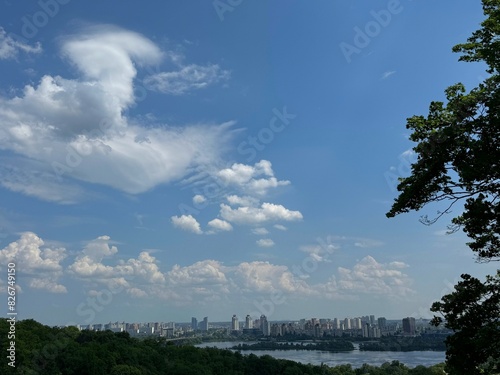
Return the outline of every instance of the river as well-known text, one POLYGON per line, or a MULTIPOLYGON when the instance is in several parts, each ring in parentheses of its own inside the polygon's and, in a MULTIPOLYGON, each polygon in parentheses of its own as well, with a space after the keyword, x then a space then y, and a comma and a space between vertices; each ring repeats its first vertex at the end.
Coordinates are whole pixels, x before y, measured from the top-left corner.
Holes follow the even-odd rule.
MULTIPOLYGON (((379 366, 384 363, 396 360, 411 368, 415 367, 419 365, 430 366, 445 361, 445 352, 427 351, 395 352, 359 351, 357 344, 354 344, 356 349, 350 352, 334 353, 328 352, 301 350, 276 350, 272 351, 266 350, 249 350, 241 351, 242 354, 248 354, 252 353, 258 356, 269 355, 275 358, 290 360, 307 364, 319 365, 322 363, 332 367, 343 364, 351 364, 354 369, 360 367, 365 363, 375 366, 379 366)), ((210 342, 197 345, 195 347, 214 347, 223 349, 227 349, 239 344, 252 344, 252 342, 210 342)))

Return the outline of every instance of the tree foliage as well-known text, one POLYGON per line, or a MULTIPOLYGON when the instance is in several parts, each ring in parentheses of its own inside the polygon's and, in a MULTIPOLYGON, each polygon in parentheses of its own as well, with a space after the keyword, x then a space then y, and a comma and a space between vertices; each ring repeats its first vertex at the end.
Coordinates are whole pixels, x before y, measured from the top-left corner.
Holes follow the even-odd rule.
MULTIPOLYGON (((428 368, 421 366, 412 370, 399 362, 386 363, 379 367, 367 365, 354 370, 350 365, 331 367, 324 365, 318 366, 286 360, 276 359, 268 355, 259 357, 253 354, 246 355, 228 350, 168 344, 161 338, 151 338, 143 340, 132 338, 126 333, 79 331, 75 327, 59 328, 51 328, 31 320, 16 322, 16 368, 9 367, 5 360, 0 362, 0 374, 53 375, 109 375, 141 375, 190 375, 296 375, 356 375, 365 374, 380 375, 391 374, 426 375, 443 374, 442 366, 438 365, 428 368)), ((7 320, 0 318, 0 346, 5 349, 9 324, 7 320)))
MULTIPOLYGON (((480 261, 499 260, 500 254, 500 80, 498 69, 500 65, 500 13, 498 0, 484 0, 484 10, 488 18, 482 24, 483 28, 475 32, 468 42, 454 47, 454 51, 465 53, 460 60, 469 61, 483 61, 488 64, 491 75, 481 84, 467 93, 464 85, 459 83, 446 89, 446 103, 435 101, 430 104, 428 116, 413 116, 407 120, 407 128, 413 130, 410 139, 418 144, 413 148, 417 155, 417 161, 412 165, 411 176, 400 179, 398 188, 400 192, 387 216, 392 217, 398 214, 420 209, 431 202, 447 201, 447 208, 439 213, 438 217, 449 212, 452 206, 459 201, 465 201, 464 213, 452 219, 455 230, 461 227, 472 241, 468 244, 480 261)), ((429 224, 435 221, 424 218, 425 222, 429 224)))
MULTIPOLYGON (((431 224, 445 214, 451 213, 452 207, 458 202, 463 203, 463 213, 451 219, 450 232, 462 229, 470 239, 467 244, 475 254, 479 262, 500 261, 500 0, 482 0, 483 10, 486 17, 481 26, 466 42, 453 47, 453 51, 461 53, 460 61, 485 63, 488 76, 482 83, 468 92, 461 83, 446 88, 446 103, 438 101, 431 102, 427 116, 414 116, 407 119, 407 128, 412 131, 410 139, 418 144, 414 148, 418 160, 412 164, 410 177, 401 178, 398 186, 399 194, 387 216, 392 217, 398 214, 420 209, 432 202, 444 202, 446 208, 430 219, 426 216, 422 217, 422 223, 431 224)), ((447 339, 447 363, 450 374, 462 374, 499 373, 500 343, 499 309, 500 272, 483 282, 465 273, 453 292, 443 297, 442 301, 433 304, 432 311, 440 313, 442 317, 435 317, 434 324, 441 324, 443 318, 447 327, 456 333, 447 339)))
MULTIPOLYGON (((495 373, 495 369, 500 369, 500 270, 495 276, 488 276, 485 283, 469 275, 462 275, 462 280, 455 287, 455 291, 443 297, 442 301, 433 303, 431 310, 442 314, 446 319, 446 326, 455 331, 454 335, 447 337, 446 342, 448 347, 447 356, 447 361, 452 370, 451 374, 469 374, 484 373, 491 374, 495 373)), ((442 317, 434 317, 433 324, 438 325, 442 323, 442 317)))

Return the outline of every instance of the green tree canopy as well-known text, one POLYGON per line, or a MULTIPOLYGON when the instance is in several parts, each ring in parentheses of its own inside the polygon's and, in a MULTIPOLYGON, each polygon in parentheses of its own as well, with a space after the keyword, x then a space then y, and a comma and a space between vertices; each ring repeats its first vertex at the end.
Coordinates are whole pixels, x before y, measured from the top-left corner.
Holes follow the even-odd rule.
POLYGON ((407 120, 407 128, 413 130, 410 139, 418 144, 413 148, 417 155, 417 161, 412 165, 411 176, 400 179, 398 188, 400 192, 387 216, 392 217, 398 214, 420 209, 431 202, 447 201, 447 208, 430 221, 426 216, 423 221, 429 225, 445 213, 449 213, 452 206, 459 201, 464 202, 464 213, 452 219, 453 231, 461 227, 472 241, 468 245, 477 255, 479 261, 500 260, 500 78, 498 69, 500 65, 500 2, 496 0, 483 0, 484 13, 488 17, 482 24, 483 28, 473 33, 467 43, 457 45, 452 50, 465 53, 459 59, 465 61, 482 61, 487 63, 490 76, 481 84, 467 93, 465 87, 459 83, 446 89, 446 103, 435 101, 430 104, 428 116, 413 116, 407 120))

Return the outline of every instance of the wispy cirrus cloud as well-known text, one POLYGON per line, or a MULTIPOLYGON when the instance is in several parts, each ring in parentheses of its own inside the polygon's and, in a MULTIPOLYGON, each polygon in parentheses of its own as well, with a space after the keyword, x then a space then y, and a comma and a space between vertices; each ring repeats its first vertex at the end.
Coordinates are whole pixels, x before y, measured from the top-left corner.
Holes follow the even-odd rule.
POLYGON ((19 52, 30 54, 38 54, 42 52, 42 48, 40 43, 38 42, 33 46, 30 45, 18 40, 16 40, 7 34, 7 32, 0 26, 0 60, 14 59, 18 56, 19 52))
POLYGON ((149 76, 144 79, 144 83, 148 89, 166 94, 174 95, 178 96, 187 94, 196 90, 202 89, 219 82, 228 80, 230 77, 230 71, 221 69, 217 64, 203 66, 194 64, 183 66, 177 71, 162 72, 149 76))
POLYGON ((387 71, 382 74, 381 79, 384 80, 390 77, 391 76, 397 72, 395 71, 387 71))

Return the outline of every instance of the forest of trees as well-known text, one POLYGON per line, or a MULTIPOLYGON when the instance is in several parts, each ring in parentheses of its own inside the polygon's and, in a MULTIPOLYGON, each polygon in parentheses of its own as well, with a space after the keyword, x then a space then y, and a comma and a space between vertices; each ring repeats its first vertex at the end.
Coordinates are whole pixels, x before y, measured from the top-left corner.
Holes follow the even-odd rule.
MULTIPOLYGON (((56 328, 43 325, 33 320, 18 321, 16 327, 16 368, 9 367, 5 354, 0 364, 0 374, 95 375, 153 375, 157 374, 174 375, 216 375, 246 374, 267 375, 301 375, 305 374, 358 375, 364 374, 377 375, 391 374, 396 375, 432 375, 443 374, 444 365, 436 365, 429 368, 420 366, 410 369, 397 361, 386 363, 379 367, 364 365, 360 368, 354 369, 349 364, 333 367, 297 363, 292 361, 276 359, 270 356, 244 355, 238 352, 213 348, 197 348, 189 345, 177 346, 162 339, 152 338, 141 340, 132 338, 126 333, 80 331, 74 327, 56 328)), ((8 338, 9 324, 6 319, 0 319, 0 343, 2 348, 8 348, 8 338)))

